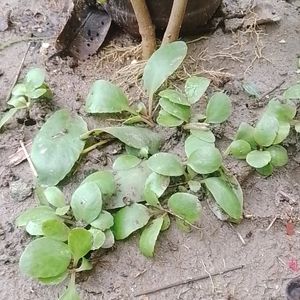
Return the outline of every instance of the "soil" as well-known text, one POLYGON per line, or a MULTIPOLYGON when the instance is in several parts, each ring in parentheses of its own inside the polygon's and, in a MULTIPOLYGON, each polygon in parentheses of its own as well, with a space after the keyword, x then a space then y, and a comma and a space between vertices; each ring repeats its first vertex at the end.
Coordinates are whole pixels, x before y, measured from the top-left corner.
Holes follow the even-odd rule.
MULTIPOLYGON (((78 289, 82 299, 135 299, 134 294, 188 278, 215 272, 245 264, 243 269, 161 291, 139 299, 253 299, 285 299, 285 287, 289 279, 299 275, 300 249, 299 197, 300 193, 300 158, 296 151, 297 146, 292 140, 289 145, 290 160, 288 165, 275 171, 270 178, 265 179, 254 173, 243 179, 245 219, 239 225, 232 227, 216 218, 203 201, 204 211, 200 231, 194 230, 188 234, 180 232, 173 226, 159 238, 154 259, 147 259, 140 254, 137 245, 137 235, 124 242, 118 242, 113 250, 97 254, 94 260, 94 269, 78 278, 78 289), (286 232, 286 225, 289 220, 295 225, 295 232, 286 232), (276 216, 276 222, 268 228, 276 216), (238 232, 245 241, 243 245, 238 232)), ((0 33, 0 44, 33 35, 41 37, 41 41, 34 42, 30 48, 21 72, 21 78, 30 67, 41 66, 47 69, 47 81, 55 95, 51 103, 36 105, 30 113, 31 122, 23 114, 13 119, 5 128, 0 137, 0 267, 0 298, 8 300, 23 299, 57 299, 64 286, 44 286, 23 276, 18 270, 18 260, 24 248, 30 239, 22 230, 15 227, 14 220, 25 209, 36 204, 32 195, 33 181, 31 171, 27 161, 12 167, 9 161, 10 156, 15 157, 21 141, 30 142, 46 119, 58 108, 67 108, 84 116, 92 129, 103 121, 86 116, 83 109, 85 98, 93 81, 100 78, 107 79, 115 77, 117 70, 131 62, 136 57, 117 63, 111 59, 100 65, 99 62, 105 51, 77 64, 71 58, 49 57, 55 53, 54 44, 55 38, 65 23, 68 1, 58 0, 32 1, 20 0, 4 1, 0 3, 2 28, 6 27, 3 17, 10 10, 9 28, 0 33)), ((279 86, 269 97, 281 94, 284 89, 300 80, 297 62, 300 52, 300 1, 272 1, 275 11, 282 19, 278 22, 260 26, 256 31, 243 29, 233 32, 226 32, 242 26, 240 12, 249 1, 227 0, 225 10, 232 20, 221 20, 218 28, 204 39, 189 44, 189 55, 195 60, 192 64, 187 59, 186 66, 191 72, 204 73, 208 76, 214 75, 215 88, 225 89, 230 95, 233 102, 234 111, 229 121, 218 132, 221 138, 219 145, 225 149, 241 121, 254 122, 269 98, 254 100, 243 91, 242 84, 254 84, 260 93, 264 94, 279 86)), ((0 108, 3 112, 6 107, 5 99, 27 47, 27 42, 19 42, 2 49, 0 53, 0 108)), ((64 182, 64 191, 69 195, 86 174, 101 168, 121 150, 118 144, 91 152, 82 162, 74 180, 64 182)), ((182 139, 175 136, 176 130, 163 130, 167 143, 164 147, 178 153, 182 153, 182 139)), ((119 46, 137 45, 126 34, 120 33, 113 38, 119 46)), ((233 171, 245 168, 239 163, 228 161, 233 171)), ((128 88, 127 92, 134 98, 135 88, 128 88)))

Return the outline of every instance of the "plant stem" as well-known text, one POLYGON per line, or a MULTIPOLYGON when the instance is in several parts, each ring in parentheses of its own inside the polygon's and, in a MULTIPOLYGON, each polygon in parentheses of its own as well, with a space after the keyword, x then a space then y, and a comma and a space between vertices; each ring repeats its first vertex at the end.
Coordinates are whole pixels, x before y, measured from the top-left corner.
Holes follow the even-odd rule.
POLYGON ((86 154, 95 149, 99 146, 106 144, 112 140, 113 139, 106 139, 108 140, 103 140, 83 150, 81 154, 86 154))
POLYGON ((172 42, 178 39, 185 13, 188 1, 189 0, 173 0, 173 4, 168 24, 163 38, 162 45, 172 42))
POLYGON ((148 114, 150 119, 152 119, 153 114, 152 110, 153 106, 153 95, 150 95, 148 101, 148 114))
POLYGON ((148 59, 156 49, 156 41, 155 28, 152 22, 152 20, 145 0, 131 0, 131 3, 135 13, 139 28, 139 31, 142 38, 142 43, 143 59, 148 59))

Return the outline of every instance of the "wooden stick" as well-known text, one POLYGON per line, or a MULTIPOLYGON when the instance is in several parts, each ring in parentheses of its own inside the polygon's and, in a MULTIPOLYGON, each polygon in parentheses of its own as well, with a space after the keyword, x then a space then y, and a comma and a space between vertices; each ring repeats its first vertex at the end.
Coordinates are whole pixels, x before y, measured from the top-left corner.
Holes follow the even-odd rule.
POLYGON ((35 178, 39 177, 38 176, 37 172, 32 162, 29 154, 23 142, 24 141, 20 141, 20 144, 23 150, 25 155, 30 167, 35 178))
POLYGON ((172 42, 178 39, 183 21, 185 14, 186 9, 188 2, 188 0, 174 0, 168 24, 163 38, 162 45, 172 42))
POLYGON ((156 49, 156 41, 155 26, 153 25, 151 17, 145 0, 130 0, 134 10, 138 24, 139 28, 139 31, 142 38, 142 51, 143 59, 148 59, 156 49))
POLYGON ((138 293, 133 296, 137 297, 144 295, 147 295, 161 291, 174 287, 176 287, 180 285, 188 284, 193 282, 203 280, 212 277, 225 274, 230 272, 242 269, 246 266, 244 265, 240 265, 235 267, 229 268, 223 271, 213 273, 209 275, 207 274, 205 275, 201 275, 193 278, 187 279, 173 283, 167 285, 162 287, 152 289, 147 291, 141 292, 138 293))

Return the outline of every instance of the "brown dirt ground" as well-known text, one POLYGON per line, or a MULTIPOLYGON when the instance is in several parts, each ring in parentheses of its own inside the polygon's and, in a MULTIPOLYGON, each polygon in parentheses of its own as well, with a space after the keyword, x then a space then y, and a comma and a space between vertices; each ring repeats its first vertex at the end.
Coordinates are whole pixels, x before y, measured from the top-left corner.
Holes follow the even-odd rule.
MULTIPOLYGON (((284 290, 287 280, 298 275, 289 268, 289 260, 300 260, 300 231, 299 222, 295 221, 295 235, 287 236, 285 226, 288 219, 299 220, 300 170, 300 159, 295 150, 295 145, 290 146, 290 161, 287 166, 276 171, 271 178, 264 179, 256 175, 250 176, 243 185, 245 197, 245 213, 255 217, 245 220, 233 230, 228 224, 218 221, 204 203, 204 214, 201 224, 203 230, 185 234, 173 227, 160 237, 154 259, 146 259, 139 253, 135 236, 124 242, 118 243, 114 249, 98 256, 93 270, 80 277, 78 288, 82 299, 134 299, 134 293, 205 273, 204 264, 210 273, 245 263, 245 269, 212 278, 213 283, 208 279, 166 290, 140 299, 284 299, 284 290), (276 216, 284 220, 279 220, 266 232, 267 227, 276 216), (237 232, 244 238, 246 245, 242 244, 237 232), (283 191, 288 197, 279 196, 283 191)), ((29 239, 23 231, 15 227, 14 220, 26 208, 34 205, 33 196, 21 202, 11 196, 12 183, 19 179, 32 187, 32 177, 30 169, 26 162, 14 167, 9 166, 9 156, 15 154, 21 140, 30 141, 48 116, 56 109, 64 107, 84 115, 83 104, 91 83, 98 78, 111 79, 120 67, 131 62, 117 63, 109 59, 101 68, 98 59, 103 53, 79 64, 77 68, 72 68, 72 60, 56 58, 49 61, 48 57, 55 52, 53 47, 54 41, 48 37, 55 37, 65 22, 65 15, 61 12, 65 2, 61 0, 30 1, 22 0, 2 0, 0 4, 1 12, 11 10, 12 25, 9 30, 0 33, 0 44, 16 38, 28 36, 32 33, 46 37, 43 42, 50 42, 50 47, 46 53, 40 51, 41 42, 36 42, 27 55, 22 74, 31 66, 44 66, 47 71, 47 80, 55 95, 52 103, 36 106, 30 115, 37 123, 29 127, 22 124, 22 115, 10 122, 0 137, 0 267, 0 298, 8 300, 23 299, 56 299, 63 287, 47 287, 22 276, 18 269, 18 259, 29 239)), ((186 64, 192 71, 217 70, 222 68, 233 75, 224 87, 231 96, 234 106, 233 115, 222 129, 220 146, 224 149, 241 121, 255 121, 265 101, 258 103, 248 97, 241 89, 242 82, 254 83, 262 94, 271 90, 284 80, 284 85, 271 95, 277 94, 300 79, 297 73, 297 57, 300 53, 300 10, 295 4, 274 0, 274 6, 283 19, 277 24, 262 26, 261 43, 263 57, 252 64, 257 43, 255 35, 241 33, 224 33, 220 27, 209 38, 189 45, 189 53, 197 63, 186 64)), ((0 74, 0 109, 5 110, 5 98, 26 48, 26 41, 9 46, 0 52, 0 74)), ((113 158, 119 148, 112 146, 108 155, 105 150, 94 151, 82 162, 76 180, 80 181, 87 172, 101 168, 107 159, 113 158)), ((166 146, 181 154, 182 143, 172 136, 175 132, 164 130, 163 134, 169 138, 166 146)), ((134 43, 124 34, 117 38, 118 45, 134 43)), ((65 192, 70 194, 77 184, 66 182, 65 192)), ((87 118, 91 128, 98 124, 99 120, 87 118)), ((133 98, 136 88, 126 90, 133 98)), ((239 1, 227 1, 235 4, 239 1)), ((223 88, 224 82, 219 86, 223 88)))

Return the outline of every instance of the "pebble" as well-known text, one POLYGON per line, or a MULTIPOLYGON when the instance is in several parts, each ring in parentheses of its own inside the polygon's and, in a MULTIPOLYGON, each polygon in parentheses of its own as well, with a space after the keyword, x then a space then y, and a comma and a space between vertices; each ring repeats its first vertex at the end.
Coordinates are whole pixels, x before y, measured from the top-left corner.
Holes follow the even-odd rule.
POLYGON ((32 186, 25 182, 21 179, 19 179, 19 180, 11 182, 9 186, 9 187, 11 198, 18 202, 21 202, 25 200, 32 195, 32 186))

